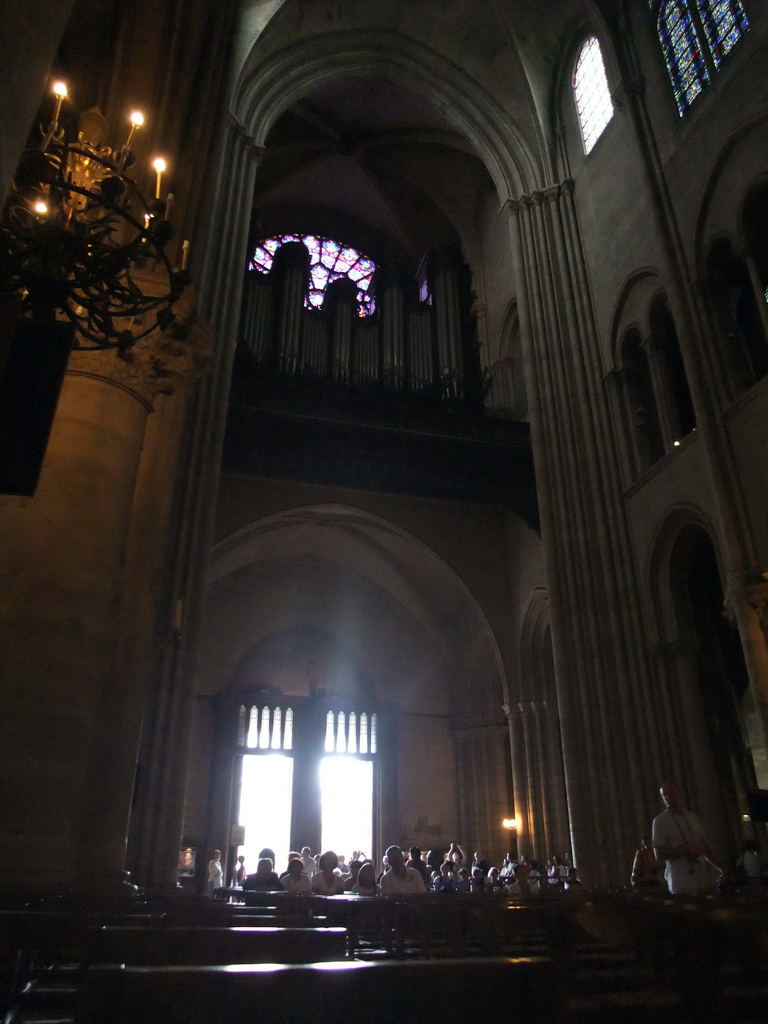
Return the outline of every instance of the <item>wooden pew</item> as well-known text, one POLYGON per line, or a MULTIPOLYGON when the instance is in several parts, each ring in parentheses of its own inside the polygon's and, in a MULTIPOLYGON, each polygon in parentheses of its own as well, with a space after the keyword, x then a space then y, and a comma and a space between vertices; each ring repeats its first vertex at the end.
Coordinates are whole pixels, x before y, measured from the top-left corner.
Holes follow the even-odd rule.
POLYGON ((371 962, 351 961, 342 964, 270 965, 158 968, 94 967, 87 974, 78 1024, 210 1024, 210 1020, 225 1020, 230 1024, 409 1024, 448 1020, 453 1024, 553 1024, 559 1013, 556 987, 551 984, 548 959, 478 958, 469 960, 423 960, 371 962))
POLYGON ((297 963, 343 960, 346 954, 347 934, 344 928, 218 927, 110 927, 94 928, 89 934, 83 961, 85 965, 121 963, 139 966, 166 965, 172 966, 193 965, 253 964, 266 962, 297 963))

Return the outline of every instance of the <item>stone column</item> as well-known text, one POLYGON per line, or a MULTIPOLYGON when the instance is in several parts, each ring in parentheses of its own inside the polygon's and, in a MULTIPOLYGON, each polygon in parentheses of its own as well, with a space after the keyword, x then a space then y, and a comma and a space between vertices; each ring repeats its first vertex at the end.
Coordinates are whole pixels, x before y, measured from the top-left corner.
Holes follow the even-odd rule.
POLYGON ((114 351, 76 351, 71 355, 36 495, 31 498, 0 497, 0 647, 3 651, 6 708, 0 719, 4 752, 0 790, 7 805, 0 845, 6 862, 3 884, 36 887, 66 886, 99 890, 121 881, 144 691, 141 680, 126 680, 114 666, 121 632, 120 609, 147 417, 157 392, 168 388, 166 349, 178 343, 160 336, 146 339, 124 360, 114 351))
POLYGON ((574 857, 591 883, 617 882, 635 843, 636 831, 646 820, 653 766, 645 683, 649 671, 641 644, 632 555, 619 497, 610 483, 620 475, 613 448, 608 442, 610 423, 602 392, 602 370, 571 181, 508 204, 512 237, 529 402, 551 612, 553 646, 574 857))
MULTIPOLYGON (((511 750, 514 815, 518 822, 517 838, 523 843, 531 843, 530 816, 527 781, 527 770, 522 715, 522 704, 518 703, 514 705, 503 705, 503 710, 508 722, 509 738, 511 750)), ((508 813, 513 810, 509 807, 508 813)))
POLYGON ((136 881, 162 888, 175 888, 194 704, 197 649, 205 600, 205 579, 211 550, 224 430, 239 318, 248 235, 249 216, 259 149, 242 126, 232 118, 225 128, 212 223, 199 285, 200 314, 215 325, 217 339, 211 375, 202 381, 197 393, 187 454, 186 487, 182 497, 171 587, 176 598, 183 601, 184 616, 171 644, 164 648, 155 691, 144 725, 141 754, 147 765, 142 797, 137 813, 136 881))

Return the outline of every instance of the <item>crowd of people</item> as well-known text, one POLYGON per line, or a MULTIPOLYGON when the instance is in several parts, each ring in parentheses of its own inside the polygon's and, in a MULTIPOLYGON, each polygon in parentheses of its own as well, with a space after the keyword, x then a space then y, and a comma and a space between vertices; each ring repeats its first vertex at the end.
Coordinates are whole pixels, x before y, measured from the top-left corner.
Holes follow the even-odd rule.
MULTIPOLYGON (((425 855, 419 847, 411 846, 407 856, 399 846, 393 844, 387 850, 379 869, 363 851, 354 851, 350 860, 330 850, 314 856, 309 847, 289 853, 285 870, 279 875, 275 870, 275 855, 273 850, 264 847, 259 853, 255 872, 247 873, 244 855, 238 856, 231 883, 247 890, 337 895, 348 893, 365 896, 384 895, 404 895, 431 892, 441 893, 480 892, 513 895, 534 895, 546 891, 564 891, 580 885, 576 869, 565 859, 553 855, 542 871, 537 861, 507 853, 500 867, 492 865, 479 850, 471 859, 466 857, 459 843, 453 842, 448 850, 432 849, 425 855)), ((220 862, 220 851, 214 850, 208 869, 208 895, 223 886, 224 873, 220 862)))
MULTIPOLYGON (((348 893, 369 896, 383 894, 485 892, 521 896, 574 889, 580 885, 578 873, 567 857, 552 856, 543 867, 534 859, 507 854, 500 867, 492 865, 479 850, 470 860, 456 841, 447 849, 431 849, 425 857, 422 850, 412 845, 406 857, 400 846, 389 846, 379 869, 363 851, 354 851, 350 861, 330 850, 315 856, 308 847, 289 854, 285 871, 279 875, 275 870, 275 853, 266 847, 260 852, 255 873, 248 874, 244 856, 238 856, 231 883, 246 889, 329 895, 348 893)), ((720 869, 697 814, 685 808, 681 791, 674 782, 664 782, 659 791, 665 809, 653 820, 652 833, 643 837, 632 864, 630 884, 639 890, 686 894, 768 883, 756 841, 747 840, 731 874, 720 869)), ((208 895, 225 884, 219 850, 214 851, 208 866, 208 895)))

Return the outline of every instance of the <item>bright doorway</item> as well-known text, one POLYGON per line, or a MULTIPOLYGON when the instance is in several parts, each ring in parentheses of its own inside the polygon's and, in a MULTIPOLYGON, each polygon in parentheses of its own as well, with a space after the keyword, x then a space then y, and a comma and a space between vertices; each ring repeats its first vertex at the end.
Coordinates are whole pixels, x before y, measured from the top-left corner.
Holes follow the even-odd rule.
POLYGON ((293 758, 281 754, 246 755, 242 759, 241 791, 238 823, 245 828, 245 844, 237 848, 237 855, 244 855, 246 871, 251 874, 256 871, 259 851, 266 847, 272 849, 276 856, 275 869, 280 875, 285 871, 290 844, 293 772, 293 758))
POLYGON ((330 756, 322 759, 319 766, 320 778, 322 823, 321 828, 321 851, 331 850, 344 855, 349 862, 353 851, 360 850, 370 857, 373 851, 373 761, 347 756, 330 756))

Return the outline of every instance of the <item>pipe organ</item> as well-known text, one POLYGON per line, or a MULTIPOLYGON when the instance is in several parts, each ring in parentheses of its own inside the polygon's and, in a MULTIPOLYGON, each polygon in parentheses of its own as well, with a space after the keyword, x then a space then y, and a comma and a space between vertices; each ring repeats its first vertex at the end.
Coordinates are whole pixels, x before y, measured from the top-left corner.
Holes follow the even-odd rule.
POLYGON ((427 255, 423 265, 428 297, 420 301, 418 282, 400 267, 377 267, 372 284, 375 300, 373 315, 359 316, 356 283, 343 276, 328 285, 321 308, 308 307, 305 302, 309 283, 309 252, 301 241, 285 242, 277 251, 269 274, 249 269, 245 281, 240 332, 241 353, 255 373, 328 382, 355 388, 417 393, 448 403, 483 403, 468 269, 455 250, 443 250, 427 255))

